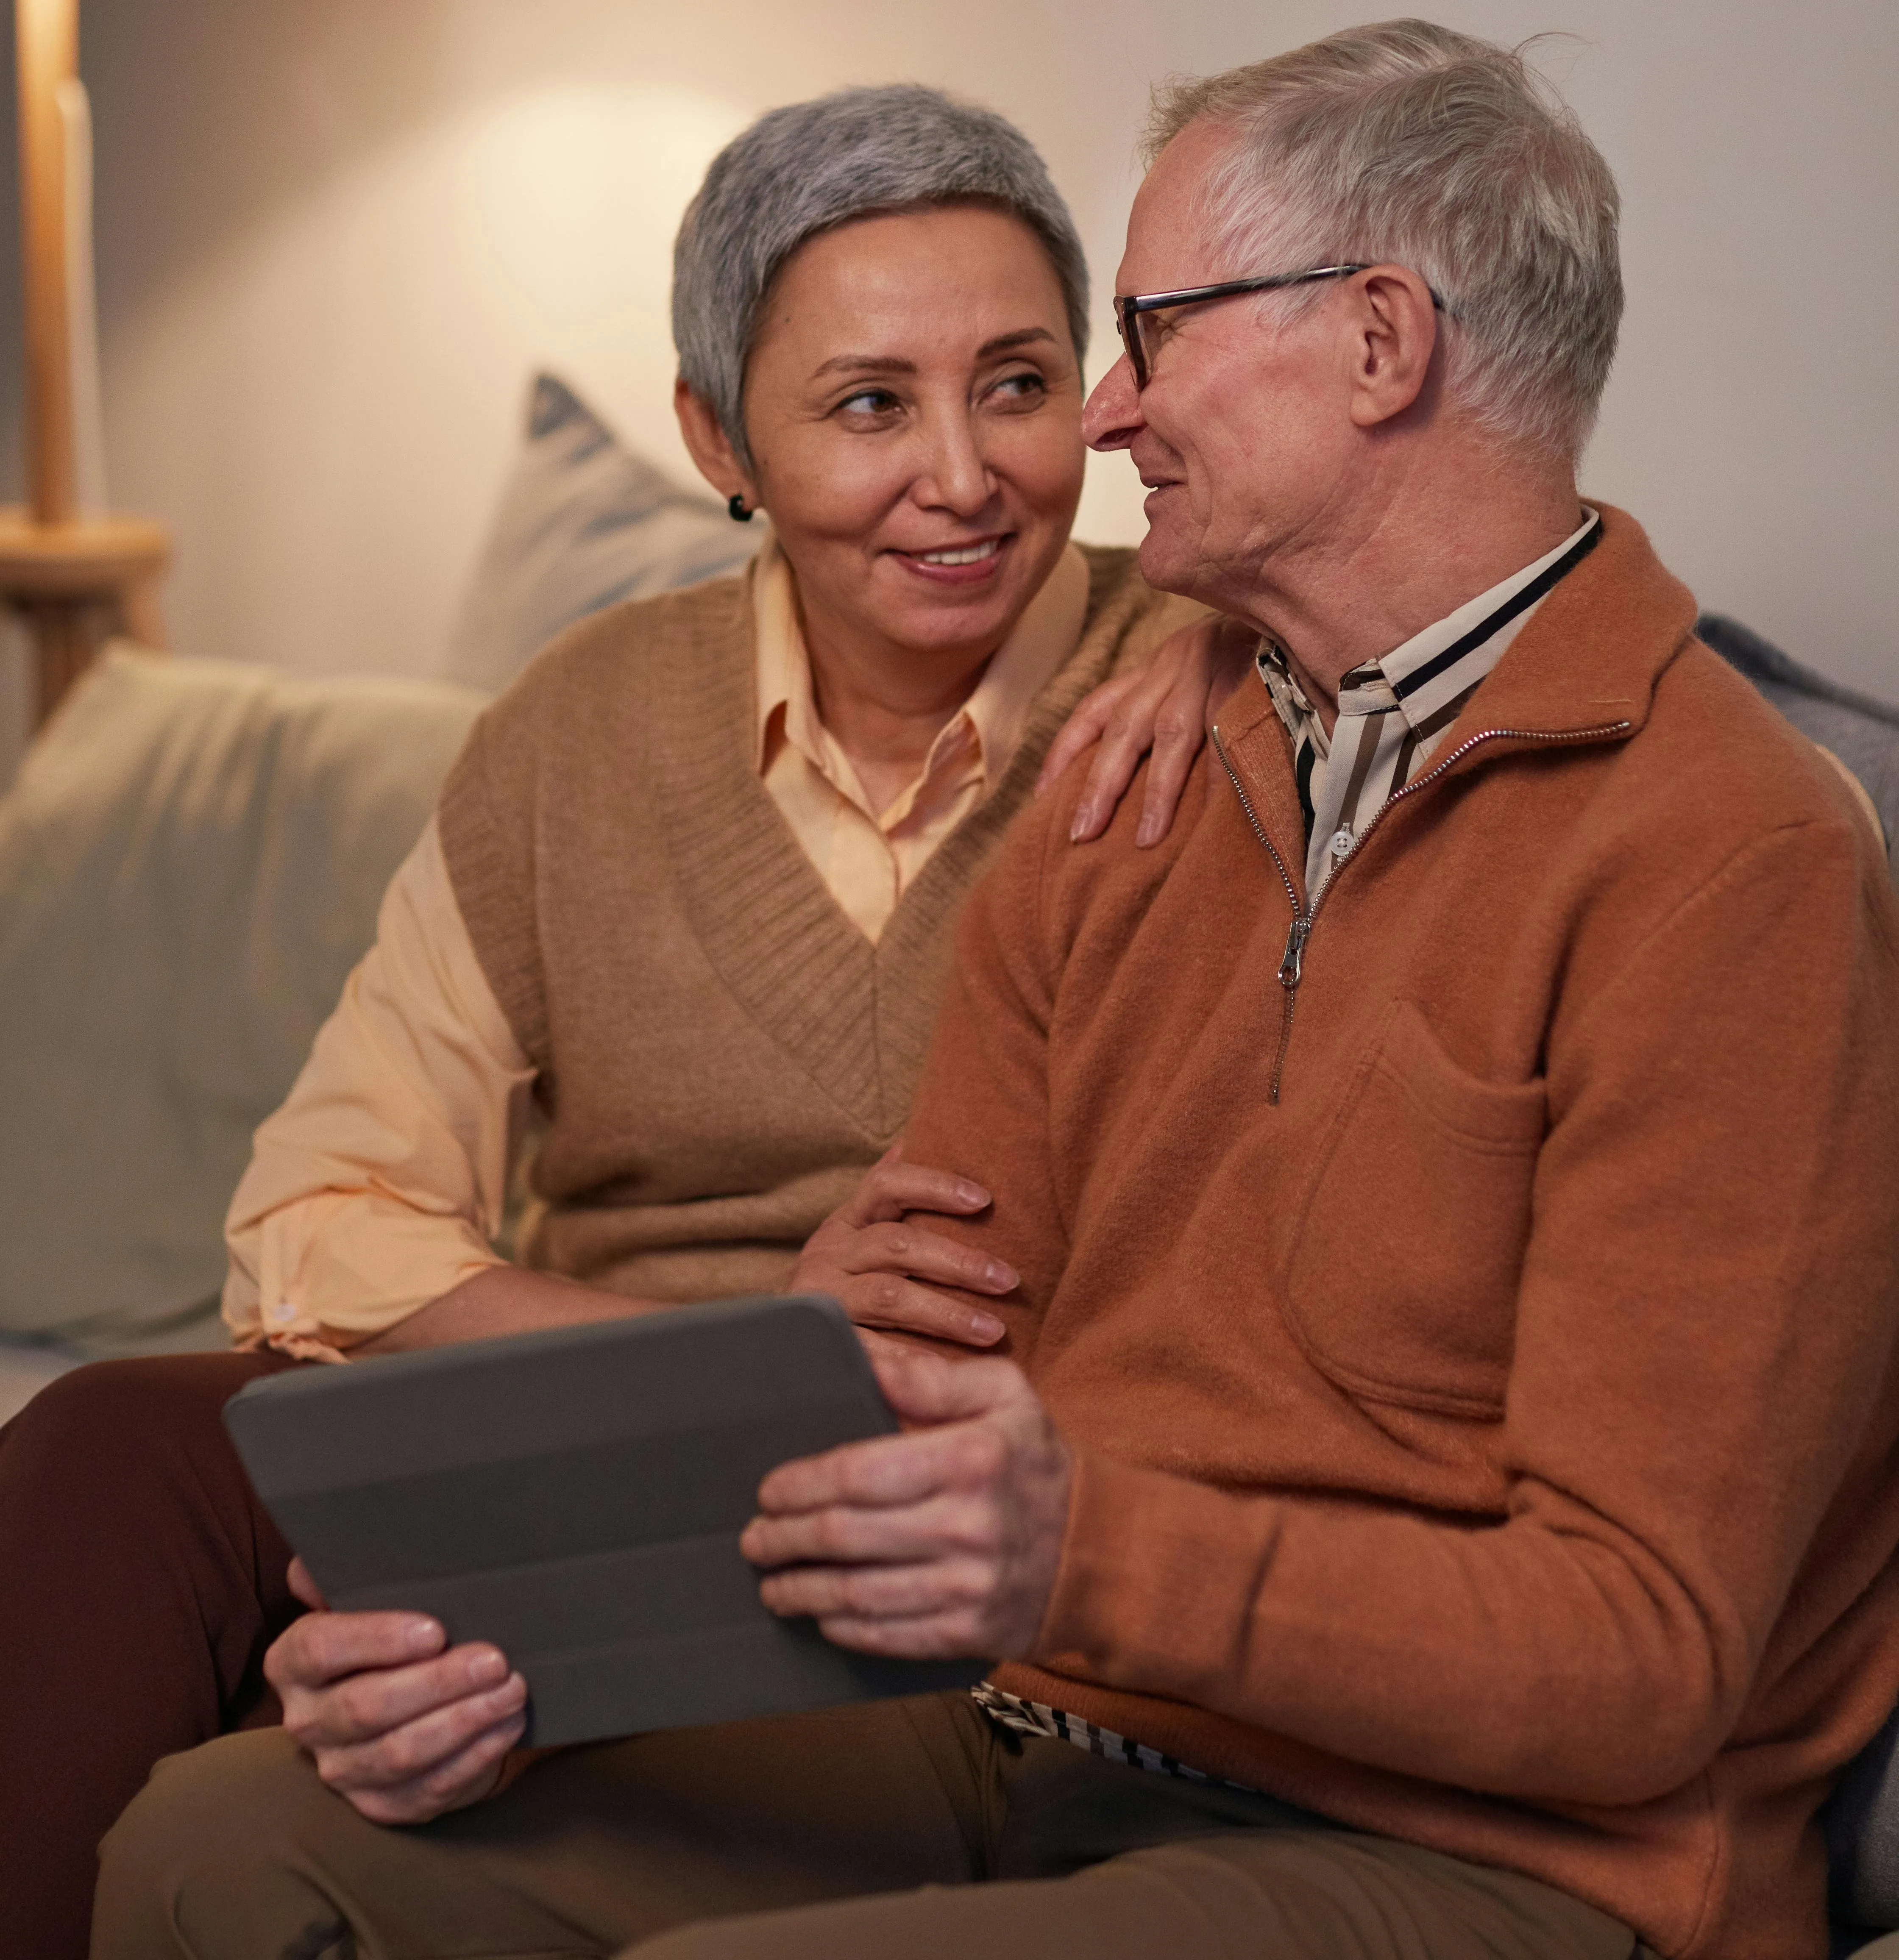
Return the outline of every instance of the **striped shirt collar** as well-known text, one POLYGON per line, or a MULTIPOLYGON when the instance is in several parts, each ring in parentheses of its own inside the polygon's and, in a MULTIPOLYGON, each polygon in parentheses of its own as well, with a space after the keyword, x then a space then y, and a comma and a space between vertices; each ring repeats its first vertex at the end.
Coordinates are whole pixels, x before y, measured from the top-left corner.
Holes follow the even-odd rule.
POLYGON ((1340 681, 1337 724, 1330 737, 1277 644, 1267 639, 1257 657, 1258 671, 1294 743, 1295 778, 1308 830, 1307 890, 1313 896, 1391 794, 1420 774, 1479 684, 1491 672, 1547 593, 1600 540, 1601 515, 1586 508, 1582 524, 1554 549, 1384 655, 1349 671, 1340 681))

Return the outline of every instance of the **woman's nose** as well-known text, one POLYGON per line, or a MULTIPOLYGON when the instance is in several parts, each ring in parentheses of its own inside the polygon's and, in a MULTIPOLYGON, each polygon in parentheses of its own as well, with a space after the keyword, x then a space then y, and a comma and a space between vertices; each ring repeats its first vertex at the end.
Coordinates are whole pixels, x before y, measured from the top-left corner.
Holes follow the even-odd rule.
POLYGON ((1144 425, 1139 392, 1128 357, 1123 352, 1101 378, 1091 393, 1085 407, 1082 428, 1085 442, 1099 452, 1127 448, 1144 425))
POLYGON ((929 450, 916 493, 922 502, 948 509, 962 517, 973 517, 981 511, 995 494, 995 480, 983 457, 971 421, 967 417, 953 415, 940 418, 931 431, 929 450))

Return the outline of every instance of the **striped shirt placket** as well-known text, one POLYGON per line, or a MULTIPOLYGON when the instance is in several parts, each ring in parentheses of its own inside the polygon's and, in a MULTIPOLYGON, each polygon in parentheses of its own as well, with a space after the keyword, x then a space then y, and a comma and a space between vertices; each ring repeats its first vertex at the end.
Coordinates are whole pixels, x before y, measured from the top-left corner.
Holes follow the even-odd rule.
POLYGON ((1263 643, 1257 664, 1276 711, 1293 740, 1295 772, 1307 829, 1305 877, 1308 905, 1314 903, 1366 826, 1393 795, 1425 772, 1472 693, 1494 668, 1524 623, 1550 588, 1592 549, 1601 533, 1599 517, 1593 512, 1556 550, 1391 654, 1349 670, 1339 682, 1337 718, 1330 737, 1292 671, 1284 650, 1270 640, 1263 643))
POLYGON ((1195 1782, 1223 1784, 1235 1790, 1249 1788, 1193 1768, 1167 1754, 1050 1706, 1021 1698, 984 1682, 970 1691, 976 1704, 998 1725, 1021 1735, 1063 1741, 1102 1758, 1195 1782))

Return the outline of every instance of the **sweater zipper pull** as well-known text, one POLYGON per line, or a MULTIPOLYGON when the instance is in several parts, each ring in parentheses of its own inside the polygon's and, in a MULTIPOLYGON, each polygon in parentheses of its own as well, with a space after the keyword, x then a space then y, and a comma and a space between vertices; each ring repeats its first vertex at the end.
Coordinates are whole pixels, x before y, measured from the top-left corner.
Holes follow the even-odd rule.
POLYGON ((1276 1107, 1279 1102, 1281 1083, 1289 1048, 1298 989, 1302 976, 1303 951, 1311 928, 1310 914, 1295 912, 1277 977, 1282 990, 1282 1013, 1280 1038, 1268 1089, 1268 1104, 1276 1107))

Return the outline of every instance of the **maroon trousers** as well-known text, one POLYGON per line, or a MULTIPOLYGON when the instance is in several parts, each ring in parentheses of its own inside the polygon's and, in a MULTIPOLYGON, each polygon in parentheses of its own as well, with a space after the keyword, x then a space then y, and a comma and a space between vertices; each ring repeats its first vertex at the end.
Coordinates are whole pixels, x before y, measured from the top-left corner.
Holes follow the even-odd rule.
POLYGON ((94 1363, 55 1380, 0 1433, 0 1949, 11 1960, 85 1960, 99 1842, 161 1758, 235 1729, 275 1723, 280 1711, 260 1670, 266 1647, 301 1610, 285 1583, 291 1552, 254 1496, 220 1420, 223 1404, 250 1380, 290 1364, 276 1357, 218 1354, 94 1363))

